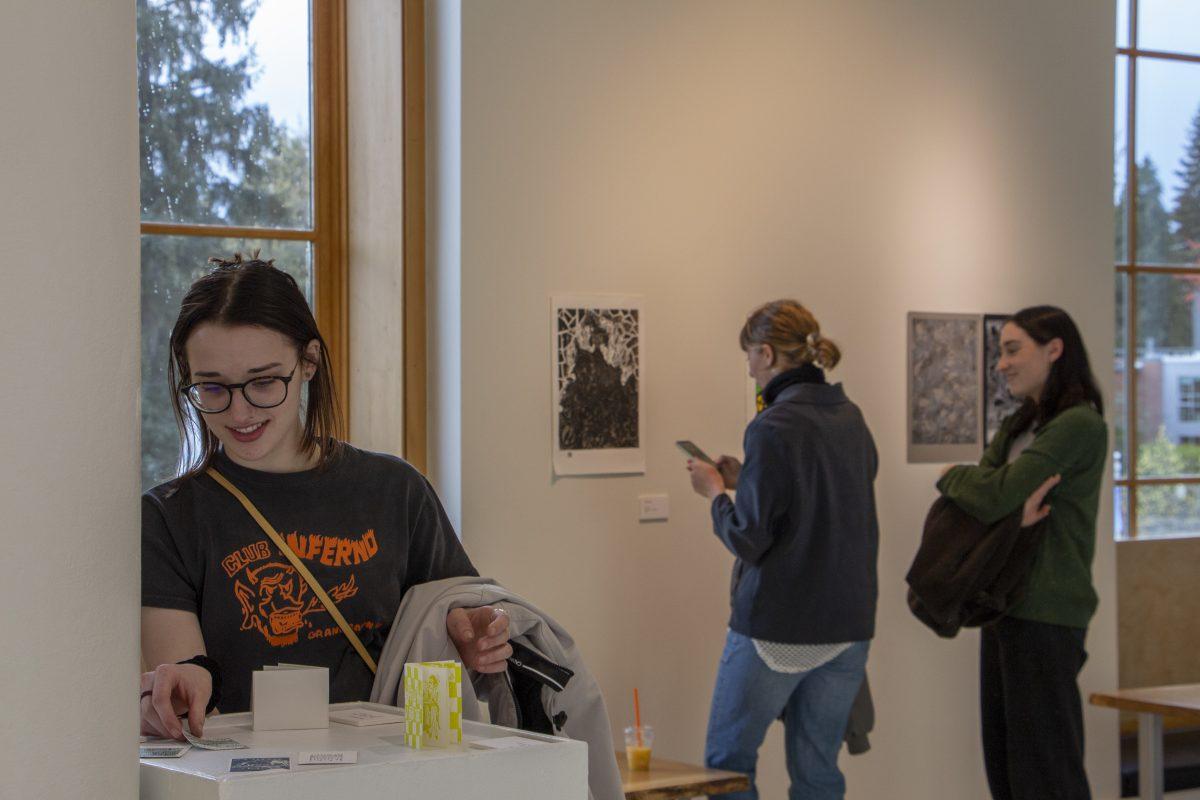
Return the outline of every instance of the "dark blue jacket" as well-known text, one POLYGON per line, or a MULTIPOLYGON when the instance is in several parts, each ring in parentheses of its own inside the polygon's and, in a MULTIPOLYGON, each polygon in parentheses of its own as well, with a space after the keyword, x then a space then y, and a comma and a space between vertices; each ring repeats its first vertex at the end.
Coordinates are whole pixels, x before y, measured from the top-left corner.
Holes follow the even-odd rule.
POLYGON ((715 532, 735 557, 730 628, 752 638, 788 643, 834 643, 866 640, 873 637, 877 594, 878 527, 873 485, 879 463, 875 446, 859 408, 848 400, 840 384, 805 382, 786 386, 746 428, 744 440, 745 461, 738 482, 736 501, 723 494, 714 499, 711 510, 715 532))

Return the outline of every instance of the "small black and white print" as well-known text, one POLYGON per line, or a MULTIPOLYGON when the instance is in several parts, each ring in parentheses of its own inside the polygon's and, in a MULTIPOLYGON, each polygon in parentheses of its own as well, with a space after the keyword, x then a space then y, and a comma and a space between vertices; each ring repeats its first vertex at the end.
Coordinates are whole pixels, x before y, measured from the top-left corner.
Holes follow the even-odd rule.
POLYGON ((255 772, 273 770, 290 770, 290 757, 257 757, 231 758, 230 773, 244 772, 255 772))
POLYGON ((1003 420, 1017 410, 1022 403, 1008 391, 1007 383, 998 371, 997 366, 1001 355, 1000 340, 1000 332, 1010 316, 990 314, 984 316, 984 392, 985 414, 985 443, 990 443, 998 431, 1003 420))
POLYGON ((559 450, 578 450, 639 448, 639 310, 616 308, 558 308, 557 313, 556 344, 559 450))

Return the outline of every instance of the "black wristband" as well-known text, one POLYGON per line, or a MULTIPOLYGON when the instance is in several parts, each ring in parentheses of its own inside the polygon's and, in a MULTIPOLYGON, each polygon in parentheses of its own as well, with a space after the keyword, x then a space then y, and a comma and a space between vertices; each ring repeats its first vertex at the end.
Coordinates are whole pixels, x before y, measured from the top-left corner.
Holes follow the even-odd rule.
POLYGON ((199 666, 207 670, 211 674, 212 688, 210 698, 205 710, 206 714, 211 713, 221 699, 221 674, 219 665, 214 659, 202 654, 198 654, 184 661, 176 662, 180 665, 191 664, 199 666))

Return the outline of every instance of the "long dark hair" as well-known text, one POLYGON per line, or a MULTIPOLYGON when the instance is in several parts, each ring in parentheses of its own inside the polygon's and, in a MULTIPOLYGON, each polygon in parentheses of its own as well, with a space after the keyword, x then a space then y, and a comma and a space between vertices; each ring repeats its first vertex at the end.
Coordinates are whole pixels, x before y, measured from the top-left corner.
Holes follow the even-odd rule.
POLYGON ((1103 415, 1103 400, 1090 367, 1088 356, 1077 327, 1068 314, 1059 307, 1044 305, 1021 309, 1007 321, 1019 327, 1041 346, 1056 338, 1063 342, 1063 353, 1051 365, 1049 374, 1039 400, 1028 398, 1016 412, 1012 430, 1014 435, 1021 433, 1035 423, 1039 427, 1066 409, 1082 403, 1090 404, 1099 414, 1103 415))
POLYGON ((293 277, 274 266, 273 260, 261 261, 256 251, 248 261, 238 252, 229 260, 209 258, 215 268, 194 283, 185 296, 171 334, 167 378, 180 438, 179 479, 191 477, 206 469, 219 448, 219 441, 184 397, 183 390, 190 381, 191 372, 186 353, 186 343, 194 329, 204 323, 257 326, 276 331, 293 342, 301 359, 312 363, 305 352, 307 344, 315 339, 321 346, 313 377, 308 384, 308 394, 301 448, 306 455, 319 451, 317 468, 326 467, 340 450, 343 426, 325 342, 304 296, 293 277))

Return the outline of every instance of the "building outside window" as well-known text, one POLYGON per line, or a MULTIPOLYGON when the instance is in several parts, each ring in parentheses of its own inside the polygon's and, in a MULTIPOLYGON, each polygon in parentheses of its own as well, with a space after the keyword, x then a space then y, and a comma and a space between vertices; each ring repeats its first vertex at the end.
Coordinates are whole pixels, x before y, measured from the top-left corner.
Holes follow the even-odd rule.
MULTIPOLYGON (((1179 421, 1184 422, 1192 422, 1200 420, 1200 377, 1189 376, 1180 378, 1178 383, 1179 399, 1178 407, 1179 411, 1179 421)), ((1180 444, 1194 444, 1197 437, 1180 434, 1178 440, 1180 444)))

